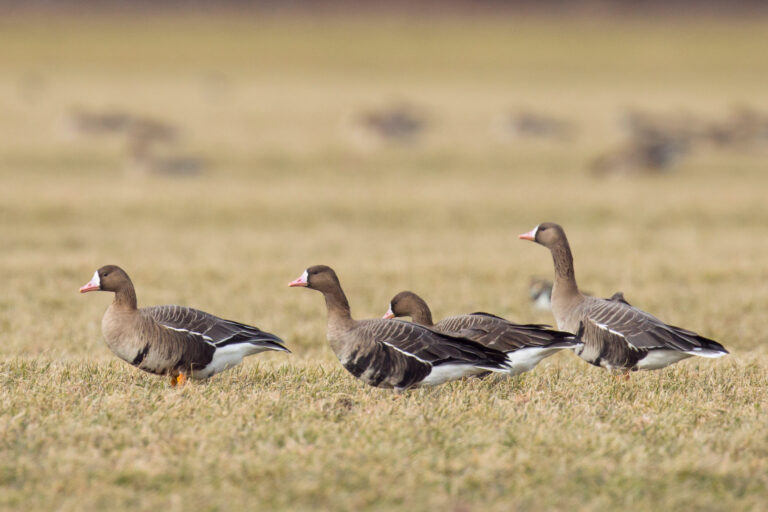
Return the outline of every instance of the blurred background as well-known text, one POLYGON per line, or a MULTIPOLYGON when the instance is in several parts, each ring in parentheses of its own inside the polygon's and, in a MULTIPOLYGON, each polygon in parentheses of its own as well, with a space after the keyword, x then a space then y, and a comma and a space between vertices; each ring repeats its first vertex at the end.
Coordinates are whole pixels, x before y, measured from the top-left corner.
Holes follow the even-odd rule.
POLYGON ((111 359, 101 340, 98 321, 109 299, 75 294, 97 267, 111 262, 123 266, 136 282, 140 304, 181 303, 261 326, 284 336, 300 358, 331 358, 324 341, 324 311, 319 295, 285 288, 307 266, 324 262, 336 267, 358 318, 383 315, 390 297, 406 287, 424 296, 440 316, 483 309, 518 320, 552 322, 545 304, 536 307, 539 281, 551 279, 551 259, 544 249, 517 240, 515 236, 548 219, 563 224, 572 241, 581 287, 606 297, 622 289, 630 302, 738 348, 753 348, 765 341, 762 318, 749 312, 766 311, 768 270, 768 210, 765 205, 768 146, 768 11, 762 2, 611 2, 589 1, 516 2, 446 2, 86 2, 4 2, 0 6, 0 264, 4 290, 0 297, 0 331, 5 355, 111 359))

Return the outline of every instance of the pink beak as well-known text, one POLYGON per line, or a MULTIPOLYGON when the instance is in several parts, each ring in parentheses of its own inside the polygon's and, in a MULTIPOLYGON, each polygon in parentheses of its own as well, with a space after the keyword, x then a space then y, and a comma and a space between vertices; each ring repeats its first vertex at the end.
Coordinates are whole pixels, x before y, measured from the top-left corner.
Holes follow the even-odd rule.
POLYGON ((534 241, 535 241, 536 229, 535 227, 534 229, 526 233, 522 234, 519 235, 519 239, 534 241))
POLYGON ((306 279, 305 275, 303 275, 298 278, 290 282, 289 282, 288 286, 291 287, 307 287, 308 285, 307 279, 306 279))
POLYGON ((381 318, 386 319, 390 319, 395 318, 395 314, 392 312, 391 305, 390 306, 388 310, 384 316, 381 318))
POLYGON ((100 284, 97 282, 95 282, 95 278, 80 288, 79 291, 80 293, 84 293, 92 291, 99 291, 100 289, 100 284))

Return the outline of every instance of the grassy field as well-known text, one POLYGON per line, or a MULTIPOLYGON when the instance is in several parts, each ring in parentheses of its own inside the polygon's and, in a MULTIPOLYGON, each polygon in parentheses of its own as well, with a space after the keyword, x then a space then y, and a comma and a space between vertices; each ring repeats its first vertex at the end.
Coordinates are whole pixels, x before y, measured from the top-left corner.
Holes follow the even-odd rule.
POLYGON ((616 120, 625 107, 721 116, 738 103, 767 109, 766 21, 598 21, 521 19, 311 20, 250 18, 44 19, 4 17, 0 22, 0 463, 0 508, 29 510, 280 509, 507 511, 554 509, 764 510, 768 505, 768 336, 765 331, 768 308, 768 149, 696 152, 669 175, 597 180, 585 170, 590 159, 619 139, 616 120), (514 379, 459 382, 394 398, 391 392, 365 387, 338 366, 325 340, 325 310, 320 294, 285 286, 308 266, 324 262, 337 270, 357 318, 382 316, 393 293, 408 288, 426 297, 437 317, 483 309, 519 321, 553 322, 549 314, 532 310, 526 293, 530 276, 551 276, 551 260, 545 249, 515 238, 546 219, 563 223, 571 239, 580 285, 598 295, 623 290, 629 301, 667 320, 721 341, 733 354, 717 361, 695 359, 621 382, 565 353, 547 360, 534 371, 514 379), (76 294, 97 267, 109 263, 122 265, 135 281, 140 305, 178 303, 254 324, 283 336, 294 353, 251 357, 239 368, 178 390, 115 359, 100 337, 100 318, 111 298, 106 294, 76 294), (183 180, 126 173, 123 142, 118 138, 73 136, 66 128, 67 114, 75 107, 121 109, 172 121, 183 128, 180 149, 207 157, 212 167, 200 176, 183 180), (408 101, 427 112, 430 127, 419 143, 402 147, 363 138, 353 119, 361 110, 408 101), (514 108, 532 108, 573 121, 580 130, 570 142, 503 140, 497 133, 502 114, 514 108))

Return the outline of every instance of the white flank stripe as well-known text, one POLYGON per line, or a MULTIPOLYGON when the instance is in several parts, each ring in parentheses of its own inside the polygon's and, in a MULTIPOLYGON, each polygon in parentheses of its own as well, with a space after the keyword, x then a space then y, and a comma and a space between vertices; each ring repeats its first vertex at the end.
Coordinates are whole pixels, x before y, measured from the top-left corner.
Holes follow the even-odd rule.
POLYGON ((507 361, 510 367, 509 375, 517 375, 531 370, 543 359, 552 355, 561 350, 563 348, 541 347, 528 347, 507 353, 507 361))
POLYGON ((437 385, 464 377, 474 375, 485 372, 487 370, 468 364, 445 364, 433 367, 429 375, 424 378, 418 385, 423 386, 432 386, 437 385))
POLYGON ((241 363, 243 358, 250 355, 266 350, 267 349, 250 344, 233 344, 221 348, 217 348, 213 355, 213 359, 205 368, 193 372, 194 378, 207 378, 237 365, 241 363))
POLYGON ((654 370, 666 367, 683 359, 689 358, 693 354, 667 349, 656 349, 648 352, 647 356, 637 362, 637 369, 642 370, 654 370))
POLYGON ((708 349, 704 349, 700 347, 697 347, 685 353, 692 355, 710 358, 718 358, 727 355, 727 353, 721 351, 708 349))
POLYGON ((171 330, 178 332, 190 333, 191 334, 202 337, 208 343, 213 345, 213 338, 210 337, 198 332, 187 329, 177 328, 160 323, 158 324, 171 330))
POLYGON ((427 364, 431 366, 431 363, 427 361, 420 358, 414 354, 405 351, 385 341, 381 341, 381 343, 392 348, 397 351, 409 357, 411 357, 425 364, 427 364))

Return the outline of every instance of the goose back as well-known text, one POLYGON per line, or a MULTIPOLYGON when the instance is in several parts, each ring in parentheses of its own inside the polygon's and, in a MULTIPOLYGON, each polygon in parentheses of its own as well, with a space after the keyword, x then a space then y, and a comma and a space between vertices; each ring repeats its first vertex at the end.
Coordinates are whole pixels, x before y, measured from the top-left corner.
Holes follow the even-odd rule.
POLYGON ((579 343, 572 334, 551 329, 547 325, 537 324, 517 324, 500 317, 488 313, 479 312, 466 315, 459 315, 446 318, 434 325, 437 331, 455 333, 488 347, 504 352, 508 352, 530 347, 540 347, 556 345, 561 348, 567 348, 579 345, 579 343))

